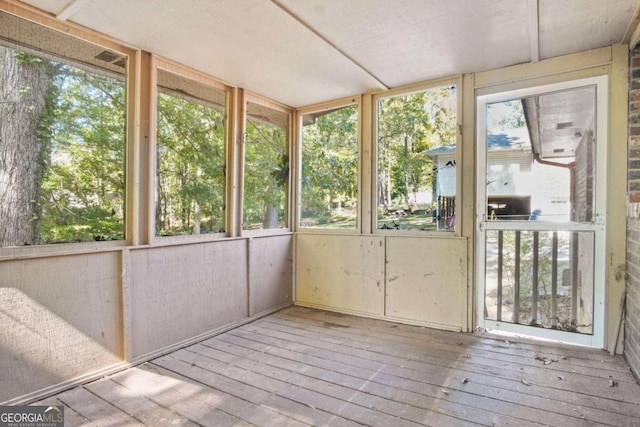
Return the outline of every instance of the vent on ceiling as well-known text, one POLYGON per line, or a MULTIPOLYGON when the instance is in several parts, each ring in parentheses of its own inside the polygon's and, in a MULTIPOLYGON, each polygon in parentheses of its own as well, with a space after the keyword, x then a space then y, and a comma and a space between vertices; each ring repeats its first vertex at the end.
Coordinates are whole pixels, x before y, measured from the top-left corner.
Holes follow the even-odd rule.
POLYGON ((557 123, 556 128, 557 130, 566 129, 572 127, 573 127, 573 122, 560 122, 562 123, 557 123))
POLYGON ((122 68, 125 68, 126 64, 126 59, 123 57, 122 57, 114 62, 113 61, 113 65, 115 65, 122 68))
POLYGON ((94 57, 97 59, 124 68, 126 64, 126 58, 113 52, 106 50, 104 50, 94 57))

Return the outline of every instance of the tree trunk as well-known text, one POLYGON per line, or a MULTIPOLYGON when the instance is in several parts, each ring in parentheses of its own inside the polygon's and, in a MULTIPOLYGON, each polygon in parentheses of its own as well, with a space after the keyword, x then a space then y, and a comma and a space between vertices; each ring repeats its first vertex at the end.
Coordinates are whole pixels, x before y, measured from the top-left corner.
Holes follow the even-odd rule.
POLYGON ((19 246, 38 243, 39 220, 41 207, 40 194, 45 162, 49 152, 48 142, 50 131, 42 126, 42 120, 47 111, 47 100, 51 84, 50 65, 47 61, 0 46, 0 247, 19 246))
POLYGON ((164 221, 166 209, 167 199, 164 188, 164 182, 160 173, 161 169, 160 153, 156 150, 156 166, 155 170, 156 188, 155 220, 155 226, 157 234, 167 228, 164 221))
MULTIPOLYGON (((194 196, 194 218, 193 235, 197 235, 201 234, 201 207, 197 196, 194 196)), ((199 166, 196 171, 196 180, 200 180, 202 176, 202 171, 199 166)))
POLYGON ((267 204, 265 207, 265 213, 263 223, 263 229, 271 229, 278 228, 278 206, 271 206, 267 204))
POLYGON ((201 208, 199 203, 196 199, 194 202, 194 218, 193 235, 197 235, 201 234, 201 208))
POLYGON ((391 170, 392 172, 391 157, 390 151, 387 146, 386 152, 387 162, 386 166, 387 166, 386 170, 385 181, 385 211, 392 207, 392 193, 391 170))

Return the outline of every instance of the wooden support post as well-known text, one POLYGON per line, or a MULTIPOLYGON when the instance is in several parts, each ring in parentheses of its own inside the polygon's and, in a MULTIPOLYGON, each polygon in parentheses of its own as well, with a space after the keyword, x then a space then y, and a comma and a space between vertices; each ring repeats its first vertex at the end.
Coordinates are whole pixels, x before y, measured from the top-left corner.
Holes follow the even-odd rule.
POLYGON ((578 232, 573 232, 571 235, 571 248, 570 255, 572 268, 571 272, 571 326, 577 326, 577 320, 578 282, 578 271, 579 249, 579 237, 578 232))
POLYGON ((550 324, 553 329, 557 329, 557 282, 558 276, 557 272, 558 262, 558 234, 554 230, 552 237, 552 273, 551 294, 551 315, 550 324))
POLYGON ((538 322, 537 314, 538 312, 538 291, 539 279, 538 275, 539 261, 539 232, 534 230, 533 235, 533 260, 532 283, 532 296, 531 317, 530 324, 535 326, 538 322))
POLYGON ((497 297, 496 320, 501 322, 502 318, 502 307, 503 277, 503 245, 504 233, 501 229, 498 232, 498 254, 497 277, 497 297))
POLYGON ((520 287, 520 273, 521 251, 521 231, 515 231, 515 260, 514 283, 514 292, 513 315, 513 322, 517 324, 521 322, 519 322, 520 287))

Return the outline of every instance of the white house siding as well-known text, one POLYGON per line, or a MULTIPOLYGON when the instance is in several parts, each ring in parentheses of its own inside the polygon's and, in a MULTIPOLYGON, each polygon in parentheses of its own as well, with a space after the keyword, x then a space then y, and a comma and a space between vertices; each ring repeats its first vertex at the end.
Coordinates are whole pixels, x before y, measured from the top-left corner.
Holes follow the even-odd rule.
POLYGON ((535 190, 535 186, 532 181, 531 167, 532 157, 530 153, 520 150, 493 150, 488 153, 487 158, 487 194, 490 196, 527 196, 532 195, 535 190))
POLYGON ((563 167, 534 163, 533 168, 533 179, 531 179, 532 190, 531 195, 531 210, 541 210, 542 219, 546 221, 568 221, 570 213, 570 174, 568 169, 563 167))
MULTIPOLYGON (((559 221, 569 220, 570 204, 569 172, 566 168, 533 162, 532 153, 522 150, 493 150, 488 153, 487 176, 487 190, 488 196, 531 196, 531 210, 540 210, 544 220, 559 221)), ((445 197, 455 197, 456 183, 455 185, 456 167, 451 165, 455 158, 455 152, 438 155, 438 195, 445 197)))
POLYGON ((445 154, 438 156, 437 187, 437 195, 443 197, 456 197, 456 175, 455 156, 455 152, 449 154, 445 154))

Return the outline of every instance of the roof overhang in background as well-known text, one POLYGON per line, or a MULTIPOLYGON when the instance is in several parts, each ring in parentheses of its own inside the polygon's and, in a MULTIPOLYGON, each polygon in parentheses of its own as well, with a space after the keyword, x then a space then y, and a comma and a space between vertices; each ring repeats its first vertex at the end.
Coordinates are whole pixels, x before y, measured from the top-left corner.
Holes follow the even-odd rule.
POLYGON ((527 98, 522 100, 525 118, 530 135, 532 149, 535 157, 540 160, 555 161, 562 159, 566 162, 572 162, 575 158, 575 151, 578 143, 590 133, 595 135, 596 113, 596 87, 592 85, 579 88, 545 94, 527 98))
POLYGON ((488 70, 611 45, 629 39, 636 22, 636 0, 332 0, 26 0, 22 1, 48 12, 62 20, 69 20, 113 37, 131 45, 181 63, 216 77, 232 85, 245 88, 294 107, 299 107, 358 94, 371 90, 381 90, 450 75, 488 70))
MULTIPOLYGON (((510 129, 497 134, 487 134, 487 147, 489 152, 506 151, 512 151, 523 152, 521 151, 531 152, 531 143, 529 133, 526 127, 510 129)), ((454 144, 423 151, 424 155, 437 162, 439 156, 446 155, 454 155, 456 152, 456 145, 454 144)))

